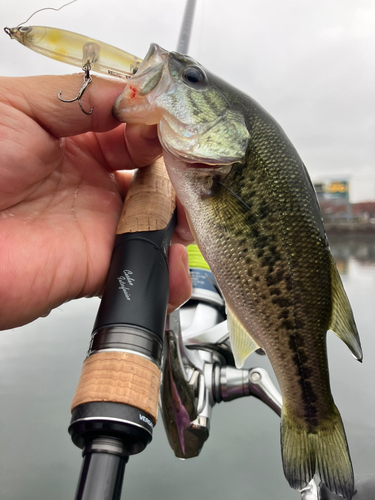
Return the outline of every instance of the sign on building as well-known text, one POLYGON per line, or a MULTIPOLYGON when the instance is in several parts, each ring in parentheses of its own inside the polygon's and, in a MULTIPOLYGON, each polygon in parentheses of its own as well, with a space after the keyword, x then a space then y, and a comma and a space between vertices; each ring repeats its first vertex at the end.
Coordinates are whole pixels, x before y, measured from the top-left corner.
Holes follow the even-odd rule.
POLYGON ((338 199, 344 201, 349 201, 349 181, 345 180, 332 180, 325 182, 317 182, 313 184, 319 199, 338 199))

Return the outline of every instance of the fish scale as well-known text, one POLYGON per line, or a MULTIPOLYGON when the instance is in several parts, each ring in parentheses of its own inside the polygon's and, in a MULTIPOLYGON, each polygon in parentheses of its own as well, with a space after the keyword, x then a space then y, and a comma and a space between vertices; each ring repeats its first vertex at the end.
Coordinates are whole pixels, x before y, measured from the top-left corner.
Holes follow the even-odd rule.
POLYGON ((208 72, 193 59, 152 46, 137 73, 131 80, 131 92, 126 88, 116 101, 113 114, 122 121, 156 123, 169 175, 186 212, 194 236, 219 285, 226 302, 231 343, 237 366, 241 366, 248 355, 260 346, 266 351, 279 383, 283 399, 281 422, 281 444, 284 473, 292 488, 302 489, 317 472, 330 490, 351 500, 354 492, 353 471, 343 424, 330 390, 325 333, 330 328, 343 340, 358 359, 363 357, 352 312, 328 244, 317 199, 306 169, 297 152, 277 122, 254 100, 208 72), (149 68, 154 68, 152 76, 157 84, 150 84, 149 68))

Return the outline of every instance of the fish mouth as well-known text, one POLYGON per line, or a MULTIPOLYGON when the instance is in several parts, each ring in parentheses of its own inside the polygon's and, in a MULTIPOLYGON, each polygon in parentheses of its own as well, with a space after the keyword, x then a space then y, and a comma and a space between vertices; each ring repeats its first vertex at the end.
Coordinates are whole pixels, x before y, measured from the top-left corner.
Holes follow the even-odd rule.
MULTIPOLYGON (((154 43, 152 43, 146 55, 138 69, 137 73, 135 75, 131 80, 136 80, 139 78, 144 78, 146 75, 153 74, 157 68, 164 64, 168 57, 169 52, 164 49, 158 45, 154 43)), ((152 89, 151 87, 147 92, 151 91, 152 89)), ((154 86, 158 83, 156 82, 154 86)))
POLYGON ((153 43, 150 47, 136 74, 129 80, 123 92, 117 98, 113 107, 113 116, 118 120, 122 122, 133 123, 140 123, 150 125, 157 124, 160 120, 160 111, 158 113, 154 104, 156 99, 167 89, 171 82, 170 76, 163 70, 167 64, 169 52, 158 45, 153 43))
POLYGON ((168 65, 169 59, 169 52, 156 44, 151 44, 149 50, 136 73, 129 81, 121 95, 116 99, 113 111, 113 116, 121 122, 132 123, 140 123, 148 125, 158 124, 158 135, 162 146, 173 156, 197 168, 211 168, 234 162, 231 160, 224 161, 220 158, 208 158, 194 153, 199 137, 203 135, 215 125, 217 121, 201 124, 187 124, 182 122, 173 115, 155 105, 157 99, 173 85, 168 65))
POLYGON ((208 121, 196 119, 188 108, 182 111, 184 95, 182 93, 182 101, 173 102, 172 96, 179 96, 180 85, 185 85, 180 76, 180 71, 184 64, 190 64, 189 58, 176 53, 170 53, 156 44, 151 44, 150 48, 136 73, 128 82, 123 92, 117 97, 113 109, 113 115, 117 120, 132 124, 158 125, 158 135, 162 148, 177 159, 201 169, 211 169, 226 165, 230 165, 241 160, 244 150, 239 148, 237 137, 244 141, 243 134, 239 137, 237 127, 231 114, 229 122, 232 129, 235 143, 233 147, 225 142, 216 141, 217 147, 211 146, 215 140, 216 129, 223 135, 227 135, 227 130, 225 125, 228 113, 227 107, 223 107, 223 112, 210 117, 208 121))

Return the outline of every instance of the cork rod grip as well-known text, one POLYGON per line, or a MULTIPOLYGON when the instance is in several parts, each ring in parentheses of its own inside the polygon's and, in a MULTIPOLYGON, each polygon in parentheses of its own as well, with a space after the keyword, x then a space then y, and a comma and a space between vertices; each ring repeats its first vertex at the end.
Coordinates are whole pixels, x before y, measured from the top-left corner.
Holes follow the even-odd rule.
POLYGON ((88 357, 84 362, 79 382, 73 400, 71 410, 81 404, 99 401, 103 401, 127 404, 138 408, 149 414, 155 424, 157 419, 160 378, 160 371, 154 363, 138 355, 124 352, 100 352, 88 357))
MULTIPOLYGON (((104 350, 92 354, 85 360, 71 408, 72 412, 78 406, 86 403, 97 402, 108 402, 123 403, 140 409, 147 413, 155 424, 157 417, 160 379, 161 373, 156 364, 149 359, 129 352, 104 350)), ((168 176, 163 160, 159 159, 147 167, 139 169, 134 176, 126 197, 117 230, 117 237, 121 237, 127 233, 143 233, 147 231, 157 231, 166 229, 170 222, 176 206, 175 193, 168 176)), ((144 265, 143 261, 139 264, 144 265)))
POLYGON ((134 176, 125 200, 117 230, 117 234, 130 233, 146 231, 152 231, 165 229, 169 223, 176 206, 175 193, 167 173, 163 159, 159 158, 152 165, 138 169, 134 176))

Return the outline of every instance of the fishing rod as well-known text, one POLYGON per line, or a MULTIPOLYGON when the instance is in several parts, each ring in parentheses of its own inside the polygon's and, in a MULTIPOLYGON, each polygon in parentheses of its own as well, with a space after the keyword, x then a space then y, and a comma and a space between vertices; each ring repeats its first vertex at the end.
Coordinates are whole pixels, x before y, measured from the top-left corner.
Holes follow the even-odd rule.
POLYGON ((181 27, 179 38, 177 46, 177 52, 183 54, 187 54, 190 41, 192 26, 194 17, 194 13, 196 4, 196 0, 187 0, 183 20, 181 27))
POLYGON ((83 449, 83 462, 75 500, 116 500, 120 498, 124 472, 129 456, 143 451, 152 438, 152 431, 157 418, 160 377, 165 320, 169 294, 167 255, 169 244, 175 225, 175 197, 163 161, 159 159, 150 166, 137 170, 127 194, 118 226, 110 268, 102 299, 94 326, 88 353, 72 404, 72 415, 69 432, 75 445, 83 449))

